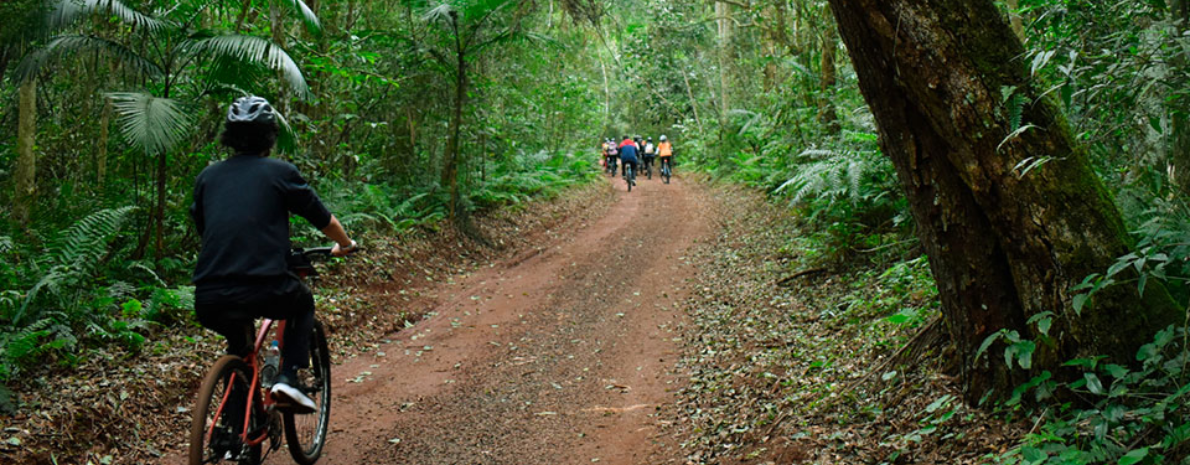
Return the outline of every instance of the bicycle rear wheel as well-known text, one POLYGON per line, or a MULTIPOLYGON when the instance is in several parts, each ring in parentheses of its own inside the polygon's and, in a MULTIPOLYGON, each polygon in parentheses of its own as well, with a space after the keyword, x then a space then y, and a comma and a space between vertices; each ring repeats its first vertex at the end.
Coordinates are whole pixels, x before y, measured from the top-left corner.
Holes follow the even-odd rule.
MULTIPOLYGON (((226 354, 216 362, 204 380, 198 392, 197 403, 193 411, 190 435, 189 465, 216 463, 226 460, 249 464, 260 463, 262 446, 245 447, 239 434, 243 427, 243 416, 252 378, 252 369, 242 358, 226 354)), ((257 430, 264 420, 264 413, 254 409, 249 425, 250 430, 257 430)))
POLYGON ((630 193, 634 184, 634 171, 632 167, 628 165, 626 175, 627 191, 630 193))
POLYGON ((316 410, 314 414, 296 415, 291 412, 284 412, 286 441, 292 457, 298 463, 304 465, 312 465, 319 459, 327 438, 329 423, 331 396, 330 354, 323 325, 319 321, 315 321, 310 341, 309 368, 303 376, 301 384, 306 395, 316 403, 316 410))

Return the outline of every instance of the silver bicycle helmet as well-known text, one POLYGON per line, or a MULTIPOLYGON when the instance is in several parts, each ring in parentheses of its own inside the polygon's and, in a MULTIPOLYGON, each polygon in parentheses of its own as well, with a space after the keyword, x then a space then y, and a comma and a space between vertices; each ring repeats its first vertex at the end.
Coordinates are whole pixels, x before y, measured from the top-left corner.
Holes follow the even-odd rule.
POLYGON ((232 103, 228 111, 226 123, 275 123, 276 119, 275 111, 269 102, 264 98, 252 95, 238 98, 232 103))

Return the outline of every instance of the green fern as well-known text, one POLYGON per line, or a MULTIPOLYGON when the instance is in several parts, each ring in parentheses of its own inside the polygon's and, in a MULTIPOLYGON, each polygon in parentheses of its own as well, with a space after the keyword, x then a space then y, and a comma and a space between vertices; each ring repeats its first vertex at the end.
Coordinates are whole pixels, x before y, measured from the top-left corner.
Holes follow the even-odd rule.
POLYGON ((890 179, 892 170, 891 165, 887 159, 874 153, 843 153, 820 150, 802 152, 806 155, 823 157, 800 166, 796 174, 778 187, 773 193, 788 195, 793 203, 803 202, 813 198, 825 198, 832 201, 846 199, 854 204, 881 194, 891 187, 880 181, 890 179), (864 182, 869 179, 874 182, 864 182))
POLYGON ((10 320, 15 325, 20 325, 44 289, 56 295, 66 295, 65 290, 76 285, 97 267, 103 257, 108 251, 108 245, 117 234, 135 207, 121 207, 123 208, 101 210, 82 219, 60 233, 47 249, 45 259, 38 263, 38 268, 45 270, 37 281, 26 293, 26 297, 10 320))
POLYGON ((96 212, 80 220, 60 233, 55 241, 48 247, 49 261, 55 265, 73 264, 81 261, 92 264, 107 253, 107 245, 121 229, 135 207, 129 206, 113 209, 104 209, 96 212))
POLYGON ((21 366, 29 364, 47 354, 56 351, 70 351, 77 347, 78 341, 69 327, 58 322, 66 316, 54 311, 24 328, 15 328, 10 332, 0 332, 0 382, 12 379, 19 374, 21 366))
POLYGON ((1019 93, 1015 93, 1008 99, 1008 106, 1010 127, 1011 127, 1010 131, 1015 131, 1020 128, 1022 121, 1022 115, 1025 102, 1024 96, 1019 93))

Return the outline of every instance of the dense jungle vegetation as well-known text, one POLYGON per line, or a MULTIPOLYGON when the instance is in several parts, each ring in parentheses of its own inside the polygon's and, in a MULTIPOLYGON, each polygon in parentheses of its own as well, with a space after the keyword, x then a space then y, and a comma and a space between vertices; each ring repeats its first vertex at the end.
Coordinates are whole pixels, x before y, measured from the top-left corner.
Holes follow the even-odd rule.
MULTIPOLYGON (((10 390, 32 373, 68 369, 100 349, 136 353, 162 325, 193 324, 190 276, 199 242, 187 212, 194 178, 204 167, 229 155, 217 142, 227 103, 241 94, 260 94, 276 104, 286 121, 277 154, 299 167, 349 229, 369 236, 453 227, 482 239, 469 217, 476 212, 521 204, 598 178, 600 141, 623 134, 668 135, 677 149, 678 169, 764 191, 775 209, 794 210, 805 230, 786 250, 810 260, 803 270, 885 269, 931 303, 911 307, 894 295, 880 319, 937 337, 895 339, 898 348, 941 339, 934 356, 948 359, 968 404, 1035 425, 1020 444, 986 461, 1013 463, 1184 463, 1190 452, 1187 308, 1190 252, 1190 7, 1185 0, 1118 2, 1083 0, 713 0, 444 0, 385 2, 366 0, 10 0, 0 3, 0 381, 0 412, 18 409, 10 390)), ((316 231, 294 220, 298 241, 315 241, 316 231)))

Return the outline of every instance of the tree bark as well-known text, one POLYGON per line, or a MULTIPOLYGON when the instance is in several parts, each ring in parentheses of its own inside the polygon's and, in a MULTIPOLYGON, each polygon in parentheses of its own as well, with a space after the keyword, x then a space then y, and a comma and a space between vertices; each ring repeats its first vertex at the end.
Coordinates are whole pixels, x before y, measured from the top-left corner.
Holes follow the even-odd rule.
MULTIPOLYGON (((1170 121, 1172 134, 1170 160, 1173 167, 1172 174, 1172 183, 1179 188, 1183 194, 1190 194, 1190 108, 1186 97, 1182 96, 1180 92, 1174 92, 1170 97, 1171 112, 1170 121)), ((1186 30, 1190 19, 1190 14, 1187 10, 1187 0, 1170 0, 1168 4, 1176 37, 1181 37, 1186 30)), ((1187 61, 1186 56, 1179 53, 1172 58, 1171 63, 1175 69, 1184 69, 1187 61)))
POLYGON ((156 181, 157 197, 155 211, 155 231, 156 237, 154 258, 159 262, 164 256, 164 222, 166 198, 167 176, 167 155, 165 151, 161 151, 157 156, 156 181))
MULTIPOLYGON (((285 48, 286 41, 284 27, 282 20, 283 16, 281 9, 280 0, 272 0, 270 3, 270 27, 273 41, 276 47, 285 48)), ((277 86, 277 97, 273 103, 278 113, 287 117, 289 116, 289 93, 285 85, 277 86)), ((276 74, 278 82, 286 82, 282 71, 278 70, 276 74)))
POLYGON ((1071 308, 1071 287, 1092 273, 1102 273, 1133 246, 1114 202, 1098 180, 1055 104, 1032 86, 1023 62, 1024 48, 991 0, 829 0, 859 78, 860 88, 879 125, 882 150, 891 158, 907 196, 939 290, 945 322, 966 367, 967 400, 977 400, 990 388, 1003 397, 1028 373, 1006 372, 995 345, 986 358, 973 360, 975 348, 999 329, 1017 330, 1024 338, 1041 340, 1033 359, 1034 370, 1060 371, 1061 363, 1078 354, 1104 354, 1126 364, 1155 331, 1179 319, 1181 313, 1160 283, 1150 283, 1142 296, 1128 283, 1103 289, 1079 315, 1071 308), (1014 87, 1030 102, 1023 108, 1023 121, 1036 127, 1017 132, 1002 102, 1002 89, 1014 87), (1028 318, 1048 311, 1056 313, 1048 342, 1024 323, 1028 318), (1018 167, 1032 157, 1051 157, 1047 163, 1023 175, 1018 167))
POLYGON ((819 108, 818 120, 824 126, 829 134, 839 133, 840 128, 837 119, 836 110, 834 104, 834 91, 836 84, 835 54, 837 47, 837 36, 836 29, 833 24, 828 24, 825 28, 821 41, 820 85, 819 108))
POLYGON ((455 97, 444 162, 440 181, 442 185, 449 188, 450 196, 449 214, 452 221, 457 221, 459 217, 457 210, 459 202, 458 173, 458 165, 463 106, 466 93, 466 68, 465 53, 458 35, 457 18, 452 17, 456 42, 456 62, 455 97))
POLYGON ((1026 40, 1024 31, 1022 18, 1018 11, 1019 9, 1019 5, 1018 0, 1006 0, 1006 5, 1008 9, 1011 28, 1018 38, 1023 42, 1026 40))
POLYGON ((19 90, 18 147, 17 146, 18 157, 15 173, 15 185, 13 217, 21 226, 28 226, 33 205, 36 199, 37 192, 36 185, 36 169, 37 157, 35 151, 36 121, 37 114, 36 103, 37 82, 35 77, 32 77, 21 83, 19 90))
MULTIPOLYGON (((114 110, 113 101, 104 95, 104 106, 101 114, 99 123, 100 127, 100 134, 97 143, 96 162, 96 185, 102 188, 105 181, 107 169, 108 147, 110 136, 110 121, 114 110)), ((106 78, 109 87, 113 84, 115 74, 118 70, 117 65, 113 62, 109 67, 110 72, 106 78)))
POLYGON ((729 119, 729 113, 731 104, 730 95, 730 79, 729 75, 730 53, 732 38, 731 5, 724 2, 712 0, 715 6, 718 41, 719 106, 719 136, 721 143, 726 133, 729 119))

